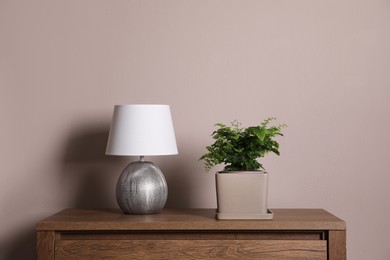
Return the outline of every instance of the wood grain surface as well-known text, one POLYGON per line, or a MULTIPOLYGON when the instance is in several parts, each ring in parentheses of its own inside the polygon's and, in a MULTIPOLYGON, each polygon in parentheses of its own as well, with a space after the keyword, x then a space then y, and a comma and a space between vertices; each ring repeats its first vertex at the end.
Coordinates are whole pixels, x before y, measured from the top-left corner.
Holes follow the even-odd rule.
POLYGON ((96 257, 103 258, 128 259, 232 259, 327 259, 327 248, 326 241, 311 241, 297 240, 293 241, 275 240, 250 240, 242 241, 238 240, 234 241, 230 240, 213 240, 209 241, 199 240, 163 240, 159 241, 155 240, 122 240, 118 241, 104 240, 74 240, 70 241, 60 241, 56 246, 56 259, 88 259, 96 257))
POLYGON ((322 209, 273 209, 274 215, 274 219, 270 220, 216 220, 215 215, 216 209, 163 209, 159 214, 145 215, 130 215, 124 214, 118 209, 98 209, 94 210, 72 209, 67 209, 42 221, 36 227, 37 230, 139 230, 300 230, 304 229, 311 230, 345 230, 345 222, 322 209))

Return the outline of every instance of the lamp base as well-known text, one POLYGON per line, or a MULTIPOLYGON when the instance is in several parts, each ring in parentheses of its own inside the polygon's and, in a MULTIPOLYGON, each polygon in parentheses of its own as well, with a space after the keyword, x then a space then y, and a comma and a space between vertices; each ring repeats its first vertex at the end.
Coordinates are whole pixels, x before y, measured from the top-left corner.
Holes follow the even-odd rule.
POLYGON ((129 164, 123 171, 120 177, 119 177, 116 189, 116 198, 119 206, 125 214, 151 214, 158 213, 164 206, 166 202, 168 194, 167 183, 161 171, 156 165, 151 162, 143 161, 137 161, 129 164))

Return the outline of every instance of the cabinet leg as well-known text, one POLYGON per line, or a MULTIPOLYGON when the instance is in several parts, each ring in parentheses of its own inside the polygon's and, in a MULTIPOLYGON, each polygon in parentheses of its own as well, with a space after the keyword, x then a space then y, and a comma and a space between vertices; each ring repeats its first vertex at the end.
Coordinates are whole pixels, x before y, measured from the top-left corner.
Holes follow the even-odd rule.
POLYGON ((55 232, 53 231, 37 231, 37 260, 54 260, 55 256, 54 252, 55 238, 55 232))
POLYGON ((346 231, 344 230, 329 230, 328 244, 329 248, 329 255, 328 259, 331 260, 346 260, 346 231))

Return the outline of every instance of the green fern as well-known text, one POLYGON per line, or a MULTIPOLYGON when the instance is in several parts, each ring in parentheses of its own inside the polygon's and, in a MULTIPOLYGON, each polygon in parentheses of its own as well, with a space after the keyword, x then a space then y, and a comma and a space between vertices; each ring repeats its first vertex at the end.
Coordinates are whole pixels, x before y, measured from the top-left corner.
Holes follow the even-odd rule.
POLYGON ((232 122, 230 127, 220 123, 216 124, 217 129, 212 133, 212 137, 216 141, 211 145, 206 147, 207 151, 199 160, 203 160, 206 171, 219 164, 225 164, 224 171, 252 171, 262 169, 264 169, 263 165, 256 160, 263 157, 268 153, 272 152, 279 155, 279 143, 272 139, 277 136, 283 136, 281 131, 286 125, 269 126, 270 124, 276 118, 268 118, 259 125, 246 128, 240 128, 240 123, 236 121, 232 122))

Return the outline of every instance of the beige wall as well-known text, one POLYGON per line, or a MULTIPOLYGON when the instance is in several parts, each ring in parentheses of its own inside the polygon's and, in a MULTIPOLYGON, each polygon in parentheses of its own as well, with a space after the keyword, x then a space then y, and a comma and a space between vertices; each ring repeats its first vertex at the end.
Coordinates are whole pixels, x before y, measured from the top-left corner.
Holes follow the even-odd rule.
POLYGON ((34 226, 37 221, 65 207, 116 207, 114 193, 116 181, 123 167, 134 158, 109 158, 104 152, 113 105, 127 103, 165 103, 171 105, 180 155, 150 158, 160 165, 169 183, 169 207, 215 207, 214 175, 204 173, 202 165, 197 160, 211 141, 209 136, 216 122, 228 123, 236 118, 245 125, 254 124, 272 115, 289 125, 281 142, 281 157, 269 156, 263 161, 270 175, 270 207, 311 208, 325 208, 348 222, 348 259, 390 259, 388 236, 390 229, 389 183, 390 127, 390 2, 386 0, 338 0, 192 1, 64 1, 8 1, 0 0, 0 145, 0 259, 26 259, 34 257, 34 226))

